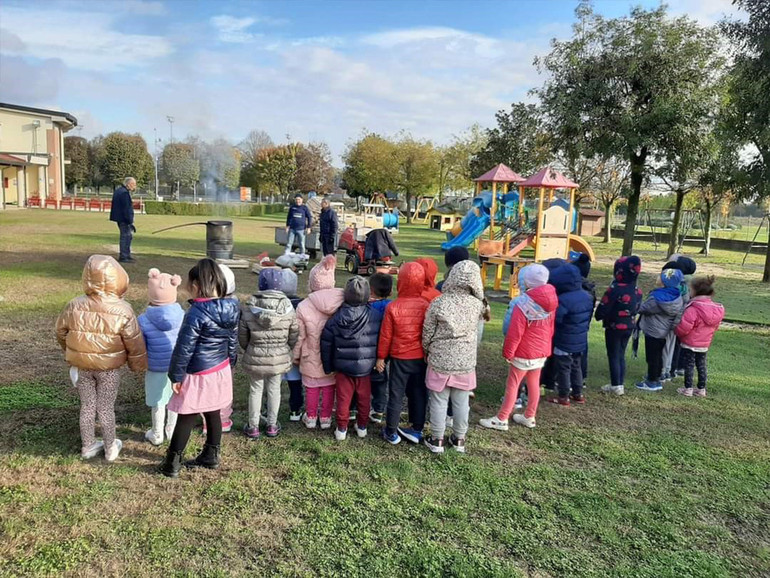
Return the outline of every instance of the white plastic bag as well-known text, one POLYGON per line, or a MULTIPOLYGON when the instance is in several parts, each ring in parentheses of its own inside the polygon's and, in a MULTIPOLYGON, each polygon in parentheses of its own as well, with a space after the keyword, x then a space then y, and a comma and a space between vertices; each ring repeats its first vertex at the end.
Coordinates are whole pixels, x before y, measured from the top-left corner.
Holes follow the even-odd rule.
POLYGON ((79 371, 77 367, 73 366, 71 366, 69 372, 70 379, 72 383, 73 387, 77 387, 77 384, 79 376, 79 371))

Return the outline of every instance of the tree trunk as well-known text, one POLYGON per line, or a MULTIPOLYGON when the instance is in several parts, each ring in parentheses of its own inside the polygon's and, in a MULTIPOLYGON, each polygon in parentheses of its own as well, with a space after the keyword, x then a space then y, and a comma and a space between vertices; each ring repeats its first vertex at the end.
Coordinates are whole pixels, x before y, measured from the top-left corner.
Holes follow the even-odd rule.
POLYGON ((713 210, 711 203, 706 202, 705 205, 704 224, 704 255, 709 257, 710 253, 711 229, 712 216, 713 210))
POLYGON ((411 224, 412 222, 412 215, 411 204, 412 194, 411 192, 408 188, 406 192, 407 218, 407 224, 411 224))
POLYGON ((643 181, 645 164, 647 153, 646 147, 643 147, 638 155, 634 154, 630 154, 631 170, 631 192, 628 199, 628 206, 622 251, 622 256, 627 256, 632 255, 635 230, 641 193, 641 188, 643 181))
POLYGON ((605 220, 604 239, 604 243, 610 244, 612 240, 611 228, 612 226, 612 202, 608 203, 605 203, 605 220))
POLYGON ((686 191, 680 187, 676 189, 675 194, 676 194, 675 203, 674 215, 668 247, 668 256, 669 256, 677 252, 683 202, 686 191))
POLYGON ((768 228, 768 242, 766 254, 766 257, 763 274, 762 281, 766 283, 770 283, 770 225, 768 228))

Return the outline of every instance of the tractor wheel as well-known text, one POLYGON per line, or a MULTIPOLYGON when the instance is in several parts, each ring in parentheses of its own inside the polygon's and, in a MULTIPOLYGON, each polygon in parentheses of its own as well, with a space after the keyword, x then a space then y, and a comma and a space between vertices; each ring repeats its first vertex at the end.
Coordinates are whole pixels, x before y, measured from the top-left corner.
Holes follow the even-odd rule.
POLYGON ((376 266, 372 264, 371 264, 367 267, 366 272, 368 276, 370 276, 374 275, 376 272, 376 266))
POLYGON ((346 271, 354 275, 358 273, 358 269, 359 265, 357 257, 354 254, 348 253, 345 260, 345 267, 346 271))

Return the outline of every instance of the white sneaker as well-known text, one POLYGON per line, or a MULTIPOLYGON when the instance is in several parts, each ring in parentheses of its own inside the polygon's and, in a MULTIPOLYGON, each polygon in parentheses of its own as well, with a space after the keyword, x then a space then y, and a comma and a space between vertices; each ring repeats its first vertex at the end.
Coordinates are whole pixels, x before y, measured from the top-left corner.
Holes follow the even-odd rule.
POLYGON ((361 428, 357 426, 356 429, 357 436, 360 438, 365 438, 367 435, 367 427, 361 428))
POLYGON ((312 418, 307 415, 305 412, 302 416, 302 421, 308 429, 315 429, 317 422, 317 417, 312 417, 312 418))
POLYGON ((513 419, 514 423, 521 425, 528 428, 536 428, 536 422, 535 418, 527 418, 522 414, 514 414, 513 419))
POLYGON ((164 441, 163 435, 156 436, 154 431, 151 429, 145 433, 145 440, 149 442, 154 446, 160 446, 164 441))
POLYGON ((82 448, 81 453, 81 458, 85 460, 90 459, 96 456, 103 451, 104 447, 103 441, 99 440, 90 446, 86 448, 82 448))
POLYGON ((320 418, 320 429, 325 430, 330 429, 331 427, 332 422, 332 418, 330 417, 328 418, 320 418))
POLYGON ((615 386, 608 384, 601 387, 601 391, 604 393, 619 395, 624 395, 624 385, 615 386))
POLYGON ((346 439, 347 435, 347 430, 342 431, 338 429, 335 429, 334 436, 335 434, 335 439, 338 441, 343 441, 346 439))
POLYGON ((483 428, 493 429, 501 431, 508 431, 509 426, 507 421, 503 421, 497 418, 497 415, 487 419, 480 419, 479 423, 483 428))
POLYGON ((107 462, 114 462, 119 455, 123 445, 121 440, 116 438, 113 443, 111 448, 105 450, 105 458, 107 462))
POLYGON ((453 429, 453 417, 451 416, 447 416, 445 424, 445 427, 448 429, 453 429))

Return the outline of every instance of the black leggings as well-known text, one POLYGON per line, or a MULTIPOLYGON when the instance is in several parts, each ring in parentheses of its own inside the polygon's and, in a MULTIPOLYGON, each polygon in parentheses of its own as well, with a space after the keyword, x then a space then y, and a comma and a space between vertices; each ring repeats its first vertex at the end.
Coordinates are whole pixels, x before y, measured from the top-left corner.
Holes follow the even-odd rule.
POLYGON ((707 352, 698 352, 685 348, 681 348, 681 355, 685 368, 685 372, 684 379, 686 388, 693 388, 694 374, 697 366, 698 381, 697 384, 698 389, 705 389, 707 384, 707 352))
MULTIPOLYGON (((183 452, 189 440, 190 435, 197 420, 198 414, 184 414, 178 416, 177 422, 169 446, 169 451, 174 452, 183 452)), ((219 446, 221 442, 222 430, 222 426, 220 414, 220 409, 203 413, 207 428, 207 433, 206 444, 219 446)))

